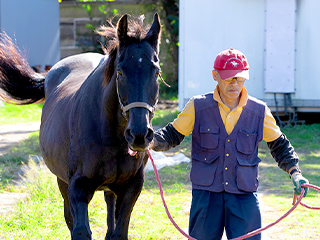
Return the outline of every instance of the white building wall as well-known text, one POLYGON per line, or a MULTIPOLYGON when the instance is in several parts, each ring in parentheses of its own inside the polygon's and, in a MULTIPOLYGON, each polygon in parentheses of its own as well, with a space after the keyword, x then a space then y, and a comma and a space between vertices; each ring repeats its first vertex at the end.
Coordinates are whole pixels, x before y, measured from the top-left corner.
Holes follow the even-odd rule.
POLYGON ((0 0, 0 24, 1 30, 6 32, 12 39, 15 39, 18 46, 24 52, 29 62, 30 66, 41 65, 43 69, 45 65, 54 65, 60 58, 60 43, 59 20, 59 4, 58 0, 0 0))
MULTIPOLYGON (((290 7, 284 9, 283 14, 277 14, 279 26, 273 26, 286 29, 285 19, 290 17, 291 24, 294 20, 296 29, 290 31, 294 38, 290 47, 295 52, 287 53, 294 57, 290 64, 291 69, 288 78, 293 84, 288 91, 284 88, 276 91, 277 82, 274 83, 272 91, 266 91, 266 51, 270 51, 270 48, 266 49, 266 27, 266 7, 267 1, 276 2, 280 0, 203 0, 198 1, 190 0, 180 0, 179 59, 179 105, 180 111, 188 99, 195 95, 213 91, 216 85, 211 74, 215 57, 220 51, 230 48, 240 49, 247 57, 250 67, 250 79, 244 84, 251 95, 267 102, 270 107, 275 105, 274 96, 275 92, 281 92, 276 94, 279 106, 283 105, 283 96, 282 92, 289 92, 294 105, 298 107, 298 111, 320 111, 320 83, 317 79, 317 63, 320 49, 317 45, 320 41, 320 32, 319 28, 320 16, 320 0, 285 0, 290 7), (295 7, 298 11, 289 10, 295 7), (294 14, 295 20, 291 18, 294 14)), ((288 59, 279 53, 275 58, 280 63, 286 64, 288 59)), ((281 44, 278 44, 278 52, 276 46, 271 50, 275 53, 282 51, 281 44)), ((277 77, 277 71, 272 75, 277 77)))
POLYGON ((265 0, 265 53, 264 84, 266 93, 295 93, 295 53, 296 47, 295 43, 296 27, 296 0, 265 0))
POLYGON ((319 58, 320 54, 320 13, 320 0, 299 0, 297 3, 297 30, 296 43, 297 47, 296 58, 296 91, 295 98, 300 99, 315 100, 320 99, 320 82, 319 78, 320 60, 319 58))
POLYGON ((187 0, 180 0, 180 15, 179 20, 180 24, 179 47, 180 52, 179 59, 179 108, 182 108, 186 100, 195 95, 205 93, 214 90, 216 83, 212 78, 212 72, 215 56, 221 51, 232 47, 241 51, 247 56, 250 66, 250 79, 246 84, 248 90, 257 96, 263 94, 263 70, 264 30, 264 1, 260 0, 203 0, 199 1, 187 0))

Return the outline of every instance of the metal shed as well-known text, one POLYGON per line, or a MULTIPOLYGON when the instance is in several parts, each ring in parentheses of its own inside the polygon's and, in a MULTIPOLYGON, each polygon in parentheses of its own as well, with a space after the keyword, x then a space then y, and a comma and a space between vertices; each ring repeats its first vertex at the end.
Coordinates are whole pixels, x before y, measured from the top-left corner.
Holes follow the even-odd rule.
POLYGON ((293 112, 320 112, 320 83, 318 76, 320 49, 318 45, 320 41, 320 1, 316 0, 205 0, 198 1, 189 0, 180 0, 179 59, 179 109, 181 110, 188 99, 195 95, 205 93, 214 90, 216 83, 212 78, 211 72, 215 57, 220 51, 230 48, 234 48, 241 51, 247 56, 250 67, 250 78, 245 84, 249 94, 266 102, 272 111, 286 111, 290 108, 293 112))
POLYGON ((0 0, 0 25, 1 31, 5 31, 16 43, 27 58, 30 66, 41 66, 42 70, 48 65, 51 66, 60 60, 60 41, 59 18, 59 4, 58 0, 30 0, 26 1, 16 0, 0 0))

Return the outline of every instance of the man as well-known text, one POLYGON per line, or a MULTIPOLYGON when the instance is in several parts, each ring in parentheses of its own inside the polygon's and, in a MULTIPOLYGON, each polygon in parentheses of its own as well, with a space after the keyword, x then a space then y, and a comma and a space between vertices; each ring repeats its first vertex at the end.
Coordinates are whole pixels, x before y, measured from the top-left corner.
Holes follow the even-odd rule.
MULTIPOLYGON (((296 195, 301 194, 301 184, 309 182, 302 175, 298 165, 298 157, 289 141, 276 124, 275 120, 267 106, 262 102, 248 95, 244 82, 249 79, 249 65, 244 54, 234 49, 228 49, 218 54, 215 60, 212 75, 217 84, 216 88, 213 92, 191 98, 177 118, 171 123, 155 132, 153 150, 158 151, 166 151, 182 142, 183 138, 192 132, 192 166, 190 174, 192 185, 192 200, 189 224, 189 235, 199 240, 211 240, 221 239, 224 228, 228 239, 238 237, 261 227, 261 216, 256 192, 258 188, 258 165, 261 160, 258 157, 258 143, 262 140, 266 141, 272 155, 280 168, 287 172, 293 181, 296 195)), ((259 234, 248 239, 261 239, 261 235, 259 234)), ((293 197, 295 202, 298 197, 293 197)))

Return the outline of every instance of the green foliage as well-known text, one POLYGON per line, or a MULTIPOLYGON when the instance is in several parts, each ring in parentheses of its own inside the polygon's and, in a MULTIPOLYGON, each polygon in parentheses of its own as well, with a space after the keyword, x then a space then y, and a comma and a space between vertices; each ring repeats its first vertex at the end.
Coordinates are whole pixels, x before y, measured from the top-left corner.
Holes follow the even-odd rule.
POLYGON ((170 87, 166 86, 160 79, 159 82, 159 94, 161 99, 172 100, 178 100, 178 81, 173 81, 167 82, 167 76, 164 74, 162 74, 162 77, 164 81, 170 85, 170 87))
MULTIPOLYGON (((104 0, 80 0, 80 2, 88 3, 89 4, 83 4, 82 6, 87 13, 90 18, 94 17, 93 14, 93 9, 91 4, 89 3, 91 2, 107 2, 104 0)), ((110 9, 106 4, 102 4, 98 6, 98 9, 102 14, 107 15, 109 10, 113 15, 114 16, 118 14, 118 9, 110 9)), ((110 2, 114 2, 114 0, 107 0, 110 2)))
POLYGON ((91 16, 92 18, 92 10, 91 5, 87 4, 83 4, 82 6, 88 14, 90 18, 91 16))
POLYGON ((179 30, 179 18, 176 16, 170 15, 168 16, 167 17, 168 21, 169 19, 170 24, 172 27, 172 33, 178 36, 179 30))
MULTIPOLYGON (((163 4, 166 4, 166 8, 170 9, 172 4, 174 4, 174 9, 178 9, 178 1, 167 2, 165 1, 155 1, 147 4, 143 3, 139 4, 143 14, 148 14, 148 12, 158 12, 161 16, 163 28, 162 29, 162 37, 160 51, 161 66, 163 70, 163 74, 162 76, 171 86, 171 88, 166 87, 164 84, 160 84, 160 97, 163 99, 176 99, 178 94, 178 74, 177 56, 172 55, 177 55, 177 51, 172 51, 180 44, 177 42, 179 27, 179 20, 178 15, 165 15, 166 11, 163 4), (164 21, 165 17, 169 23, 169 29, 166 28, 167 21, 164 21), (176 37, 172 40, 172 36, 176 37)), ((88 0, 80 0, 84 3, 82 6, 90 19, 97 16, 97 12, 102 14, 102 18, 108 20, 112 19, 113 25, 118 18, 117 14, 122 14, 118 8, 111 7, 115 5, 110 5, 102 3, 93 5, 92 2, 98 2, 100 1, 88 0)), ((102 53, 101 45, 99 40, 95 35, 86 33, 77 33, 82 41, 78 41, 80 46, 84 52, 91 51, 102 53)), ((99 26, 94 26, 90 23, 86 25, 87 29, 93 31, 99 26)), ((104 40, 100 41, 104 43, 104 40)))
MULTIPOLYGON (((100 12, 105 15, 109 14, 108 13, 109 7, 108 9, 107 5, 103 4, 98 7, 100 12)), ((110 11, 115 17, 118 13, 118 9, 111 9, 110 11)))

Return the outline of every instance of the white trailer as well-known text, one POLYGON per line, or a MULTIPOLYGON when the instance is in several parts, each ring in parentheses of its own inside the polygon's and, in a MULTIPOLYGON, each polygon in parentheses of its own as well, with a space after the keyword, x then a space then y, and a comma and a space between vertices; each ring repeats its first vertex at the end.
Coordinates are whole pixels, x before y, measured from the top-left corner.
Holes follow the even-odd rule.
POLYGON ((41 66, 42 70, 44 70, 45 66, 51 66, 60 60, 60 39, 59 16, 59 4, 58 0, 0 0, 0 26, 1 32, 5 31, 17 44, 26 57, 30 66, 41 66))
POLYGON ((215 57, 220 51, 230 48, 238 49, 246 55, 250 66, 250 78, 245 84, 249 94, 266 102, 272 111, 278 111, 311 112, 320 112, 320 81, 318 76, 319 72, 320 40, 320 0, 202 0, 198 1, 190 0, 180 0, 179 35, 179 109, 181 110, 188 99, 195 95, 205 93, 214 90, 216 83, 212 78, 211 74, 215 57))

